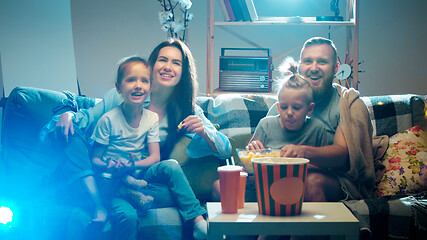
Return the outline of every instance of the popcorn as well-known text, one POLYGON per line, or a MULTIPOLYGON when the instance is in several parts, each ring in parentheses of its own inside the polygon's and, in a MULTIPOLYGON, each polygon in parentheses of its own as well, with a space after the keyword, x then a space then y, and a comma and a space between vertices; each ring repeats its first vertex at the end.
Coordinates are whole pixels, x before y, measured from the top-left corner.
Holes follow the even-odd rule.
POLYGON ((178 124, 178 129, 181 130, 184 125, 184 121, 183 121, 181 122, 180 122, 179 126, 178 124))
POLYGON ((255 158, 268 157, 280 157, 280 155, 278 151, 265 150, 257 151, 252 151, 238 150, 238 156, 244 167, 249 173, 253 173, 253 167, 251 161, 251 159, 255 158))

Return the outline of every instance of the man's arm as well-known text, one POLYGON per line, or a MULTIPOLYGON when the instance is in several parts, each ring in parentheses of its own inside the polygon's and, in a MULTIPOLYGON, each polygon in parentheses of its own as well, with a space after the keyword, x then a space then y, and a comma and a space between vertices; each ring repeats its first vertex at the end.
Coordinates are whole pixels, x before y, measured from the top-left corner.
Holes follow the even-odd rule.
POLYGON ((299 157, 306 158, 310 160, 310 164, 314 165, 320 168, 344 168, 348 166, 347 162, 348 160, 348 150, 346 141, 343 134, 340 126, 338 126, 334 139, 334 144, 326 146, 319 147, 315 147, 303 145, 296 145, 292 144, 284 146, 281 150, 281 155, 285 157, 299 157))

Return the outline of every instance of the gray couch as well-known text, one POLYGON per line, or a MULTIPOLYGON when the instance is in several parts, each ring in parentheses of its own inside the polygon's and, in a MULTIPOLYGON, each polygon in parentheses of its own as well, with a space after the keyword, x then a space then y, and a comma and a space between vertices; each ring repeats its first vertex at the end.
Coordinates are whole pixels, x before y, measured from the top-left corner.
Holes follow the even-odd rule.
MULTIPOLYGON (((71 191, 62 185, 60 168, 61 160, 56 157, 52 150, 47 148, 40 143, 38 136, 40 129, 53 116, 52 109, 61 105, 66 95, 60 92, 41 89, 20 87, 13 90, 8 99, 4 109, 4 117, 2 129, 3 151, 3 160, 1 165, 3 189, 7 189, 7 195, 16 200, 22 208, 21 215, 25 216, 21 223, 25 222, 25 229, 17 227, 13 234, 22 235, 25 240, 29 235, 38 239, 64 239, 70 232, 77 240, 88 234, 86 226, 90 220, 84 210, 84 206, 80 208, 74 207, 62 193, 71 191)), ((244 147, 247 143, 255 129, 260 119, 266 115, 269 109, 276 101, 276 97, 272 95, 246 94, 222 94, 215 98, 209 97, 198 97, 197 101, 204 111, 207 118, 217 125, 218 129, 228 137, 233 147, 233 159, 239 164, 235 149, 244 147)), ((416 125, 422 126, 425 132, 427 126, 425 116, 425 96, 407 95, 397 95, 362 97, 370 113, 375 135, 385 135, 390 136, 416 125)), ((203 202, 210 201, 211 185, 218 177, 216 169, 219 163, 218 159, 212 157, 204 159, 189 159, 185 151, 185 147, 189 140, 185 138, 176 145, 171 157, 179 161, 197 197, 203 202)), ((150 209, 146 216, 140 218, 139 239, 191 239, 191 226, 184 225, 176 209, 172 208, 150 209)), ((83 97, 75 97, 80 108, 87 108, 94 104, 95 99, 83 97)), ((111 234, 108 224, 102 234, 91 238, 108 239, 111 234)), ((247 189, 246 201, 257 201, 250 197, 255 189, 247 189)))
MULTIPOLYGON (((6 232, 0 232, 14 239, 85 239, 111 239, 111 227, 108 223, 99 235, 97 229, 87 228, 90 219, 85 210, 91 207, 88 200, 83 193, 77 192, 63 181, 63 174, 60 167, 62 159, 59 159, 54 149, 49 148, 39 140, 39 133, 41 129, 53 116, 53 109, 60 107, 69 99, 68 95, 61 92, 42 89, 23 87, 17 87, 10 94, 3 109, 4 115, 2 129, 2 160, 0 166, 0 186, 2 190, 0 200, 4 197, 9 202, 13 202, 18 208, 14 220, 15 224, 6 232)), ((173 207, 150 209, 144 216, 140 218, 138 235, 138 239, 192 239, 192 225, 184 224, 177 209, 173 207)), ((172 154, 173 158, 179 161, 198 199, 204 202, 210 200, 212 183, 218 178, 216 170, 220 160, 212 156, 201 159, 189 159, 185 151, 185 146, 189 142, 189 138, 183 138, 177 145, 172 154), (204 181, 198 181, 203 177, 204 181)), ((79 108, 87 108, 94 105, 97 99, 75 96, 79 108)))

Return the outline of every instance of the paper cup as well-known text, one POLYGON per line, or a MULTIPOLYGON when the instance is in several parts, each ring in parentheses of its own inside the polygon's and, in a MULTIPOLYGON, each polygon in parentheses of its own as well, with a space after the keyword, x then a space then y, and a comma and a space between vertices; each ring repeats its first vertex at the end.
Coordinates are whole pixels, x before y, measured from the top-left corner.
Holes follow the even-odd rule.
POLYGON ((217 169, 219 174, 220 182, 220 187, 221 207, 223 213, 231 213, 229 214, 237 213, 238 205, 238 199, 240 184, 240 173, 244 168, 240 166, 230 165, 225 166, 221 166, 217 169))
POLYGON ((244 208, 245 196, 246 184, 246 180, 248 176, 248 173, 246 172, 240 172, 240 185, 239 189, 238 204, 238 209, 244 208))
POLYGON ((309 161, 308 159, 300 158, 291 158, 269 157, 267 158, 262 158, 252 159, 252 164, 253 164, 259 211, 260 215, 281 216, 288 216, 299 215, 301 212, 304 196, 306 173, 307 175, 307 165, 309 161))

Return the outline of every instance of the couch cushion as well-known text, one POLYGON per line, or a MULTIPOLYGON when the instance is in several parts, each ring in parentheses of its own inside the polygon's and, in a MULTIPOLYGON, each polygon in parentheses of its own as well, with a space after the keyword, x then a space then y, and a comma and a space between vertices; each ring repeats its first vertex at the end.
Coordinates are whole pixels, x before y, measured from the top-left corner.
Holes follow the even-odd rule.
POLYGON ((240 94, 221 94, 215 98, 209 97, 198 97, 197 101, 200 107, 203 109, 206 116, 211 122, 219 125, 219 131, 226 135, 228 137, 233 137, 237 135, 253 133, 260 119, 266 116, 269 109, 277 100, 276 95, 262 95, 240 94))
POLYGON ((188 158, 188 155, 186 151, 186 147, 191 140, 189 137, 185 136, 175 145, 170 156, 171 159, 177 160, 186 176, 191 186, 193 191, 198 199, 203 202, 211 200, 212 192, 212 185, 219 177, 217 170, 217 168, 219 165, 219 159, 214 156, 208 156, 200 158, 188 158))
POLYGON ((386 170, 382 178, 377 187, 376 196, 381 196, 399 194, 404 194, 415 193, 427 190, 427 136, 419 126, 415 126, 392 136, 389 141, 389 146, 382 161, 386 168, 386 170))
POLYGON ((391 95, 379 96, 363 97, 361 98, 367 106, 370 114, 371 120, 374 130, 374 136, 386 135, 391 136, 404 130, 416 125, 422 125, 425 112, 423 96, 409 94, 403 95, 391 95))
POLYGON ((427 209, 427 205, 425 200, 426 196, 426 192, 425 192, 412 196, 406 196, 398 195, 382 197, 371 198, 360 200, 354 200, 344 201, 344 204, 351 210, 355 217, 359 220, 360 234, 358 239, 364 240, 379 239, 425 239, 427 231, 427 217, 426 213, 427 209))
POLYGON ((193 235, 190 235, 192 232, 186 224, 183 225, 182 219, 180 214, 176 208, 169 207, 167 208, 149 209, 146 214, 145 214, 139 218, 138 227, 138 239, 168 239, 172 240, 179 239, 191 239, 193 235))

